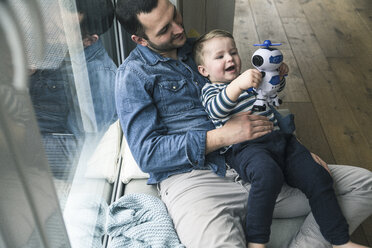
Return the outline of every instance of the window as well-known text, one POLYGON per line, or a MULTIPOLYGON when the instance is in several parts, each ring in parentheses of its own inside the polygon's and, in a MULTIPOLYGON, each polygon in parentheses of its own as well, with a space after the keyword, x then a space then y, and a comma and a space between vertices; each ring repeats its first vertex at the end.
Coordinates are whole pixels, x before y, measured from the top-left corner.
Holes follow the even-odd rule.
POLYGON ((105 213, 110 202, 118 172, 116 156, 120 147, 120 129, 117 119, 114 97, 114 84, 117 65, 119 59, 117 55, 113 4, 110 0, 12 0, 0 2, 1 27, 0 32, 1 60, 0 69, 2 77, 0 84, 0 144, 1 148, 0 205, 2 224, 0 235, 0 247, 3 242, 5 247, 69 247, 68 242, 73 247, 98 247, 104 238, 105 213))

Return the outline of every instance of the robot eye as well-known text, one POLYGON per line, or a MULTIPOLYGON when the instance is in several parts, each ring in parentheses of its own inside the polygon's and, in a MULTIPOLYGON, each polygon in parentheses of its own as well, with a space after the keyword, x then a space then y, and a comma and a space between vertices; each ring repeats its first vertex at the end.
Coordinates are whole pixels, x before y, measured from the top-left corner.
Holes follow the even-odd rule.
POLYGON ((253 65, 257 67, 261 66, 264 62, 264 58, 263 60, 262 56, 256 55, 254 57, 253 55, 252 61, 253 65))

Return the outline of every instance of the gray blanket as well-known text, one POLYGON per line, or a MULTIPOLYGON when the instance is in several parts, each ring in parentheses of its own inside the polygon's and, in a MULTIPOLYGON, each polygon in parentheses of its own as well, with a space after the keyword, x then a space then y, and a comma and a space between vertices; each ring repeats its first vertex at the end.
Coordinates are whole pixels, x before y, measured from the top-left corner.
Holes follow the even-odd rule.
POLYGON ((121 248, 125 247, 138 248, 150 247, 155 248, 162 248, 166 247, 177 248, 184 248, 185 246, 181 244, 176 233, 171 219, 163 202, 156 197, 144 194, 129 194, 123 196, 109 207, 107 225, 107 233, 112 239, 109 245, 109 248, 121 248))

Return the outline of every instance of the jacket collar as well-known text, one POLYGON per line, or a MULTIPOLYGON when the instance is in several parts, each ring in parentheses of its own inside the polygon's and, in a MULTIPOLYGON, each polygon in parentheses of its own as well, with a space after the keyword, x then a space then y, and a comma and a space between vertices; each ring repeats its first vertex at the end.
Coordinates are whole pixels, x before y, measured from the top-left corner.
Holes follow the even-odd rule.
POLYGON ((101 40, 102 39, 98 39, 95 43, 85 48, 84 51, 86 59, 87 60, 88 60, 93 57, 94 57, 97 52, 103 49, 103 44, 101 40))
MULTIPOLYGON (((99 39, 93 44, 89 46, 84 48, 82 53, 79 53, 79 55, 74 57, 78 59, 78 61, 73 60, 75 61, 73 62, 79 63, 83 63, 84 57, 85 59, 85 61, 89 61, 90 59, 95 57, 97 53, 104 49, 101 39, 99 39), (83 53, 84 53, 85 56, 83 56, 83 53)), ((70 53, 67 53, 65 58, 64 61, 71 63, 72 60, 69 54, 70 53)))

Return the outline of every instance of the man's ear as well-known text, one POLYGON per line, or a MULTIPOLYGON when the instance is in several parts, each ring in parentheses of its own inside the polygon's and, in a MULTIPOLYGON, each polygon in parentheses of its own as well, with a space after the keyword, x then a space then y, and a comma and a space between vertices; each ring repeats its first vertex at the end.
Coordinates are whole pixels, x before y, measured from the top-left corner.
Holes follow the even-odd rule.
POLYGON ((143 38, 136 35, 131 35, 131 39, 137 44, 144 46, 148 46, 148 42, 143 38))
POLYGON ((198 65, 198 70, 201 75, 205 77, 208 77, 209 75, 208 71, 206 69, 203 65, 198 65))
POLYGON ((89 35, 84 38, 83 39, 83 46, 86 47, 93 45, 93 44, 99 40, 99 36, 96 34, 92 34, 94 35, 89 35))

